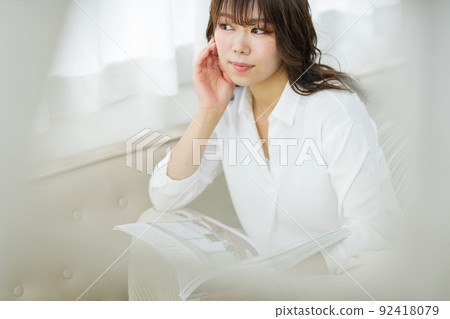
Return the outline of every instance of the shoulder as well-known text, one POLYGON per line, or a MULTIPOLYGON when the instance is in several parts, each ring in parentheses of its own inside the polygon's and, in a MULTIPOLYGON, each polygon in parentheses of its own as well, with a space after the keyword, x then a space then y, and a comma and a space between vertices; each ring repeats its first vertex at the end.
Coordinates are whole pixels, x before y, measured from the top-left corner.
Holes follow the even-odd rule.
POLYGON ((311 96, 311 101, 309 104, 309 110, 310 120, 314 123, 317 128, 318 126, 323 134, 331 134, 340 128, 353 124, 361 125, 370 131, 376 129, 375 125, 367 110, 365 103, 361 101, 361 100, 357 94, 348 91, 332 90, 325 90, 316 93, 311 96))
POLYGON ((331 90, 324 90, 313 94, 308 97, 308 102, 306 105, 306 116, 307 126, 311 135, 319 140, 323 148, 332 147, 334 143, 342 143, 351 136, 357 140, 364 139, 372 145, 378 140, 378 131, 375 123, 368 113, 365 103, 361 101, 358 95, 349 91, 331 90), (330 145, 329 141, 333 141, 330 145))
POLYGON ((315 93, 311 96, 312 100, 310 104, 310 112, 316 116, 325 119, 331 117, 335 117, 344 121, 349 120, 363 120, 369 116, 365 105, 360 99, 357 94, 348 91, 332 90, 326 90, 315 93))

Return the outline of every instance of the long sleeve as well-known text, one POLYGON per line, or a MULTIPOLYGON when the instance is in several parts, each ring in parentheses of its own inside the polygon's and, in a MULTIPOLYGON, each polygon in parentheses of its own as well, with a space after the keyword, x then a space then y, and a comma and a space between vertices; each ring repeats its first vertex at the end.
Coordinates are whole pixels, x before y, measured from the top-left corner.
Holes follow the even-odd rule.
POLYGON ((342 226, 347 228, 353 233, 341 242, 326 248, 327 253, 322 252, 330 273, 335 273, 341 271, 336 262, 340 263, 362 251, 379 250, 389 247, 389 241, 391 225, 390 218, 395 215, 398 208, 394 192, 391 185, 389 172, 381 149, 378 143, 376 127, 372 121, 369 126, 357 120, 353 119, 348 121, 330 133, 324 144, 324 151, 332 184, 338 198, 338 217, 342 226))
POLYGON ((167 175, 167 166, 171 158, 172 150, 155 166, 149 185, 149 195, 154 208, 160 211, 164 211, 170 209, 178 209, 188 204, 201 194, 204 190, 223 170, 221 160, 217 159, 206 159, 205 154, 210 154, 216 152, 217 145, 213 145, 211 141, 216 139, 215 130, 210 138, 207 146, 203 157, 197 170, 190 176, 181 180, 174 180, 167 175))

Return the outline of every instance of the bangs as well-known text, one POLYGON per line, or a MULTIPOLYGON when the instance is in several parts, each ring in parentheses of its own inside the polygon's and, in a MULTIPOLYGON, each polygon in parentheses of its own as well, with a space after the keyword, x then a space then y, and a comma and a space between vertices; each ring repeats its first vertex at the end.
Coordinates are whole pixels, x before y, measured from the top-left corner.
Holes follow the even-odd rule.
POLYGON ((218 24, 221 17, 225 18, 235 24, 243 26, 264 25, 264 29, 269 25, 274 25, 272 16, 269 8, 270 4, 273 0, 224 0, 216 2, 217 6, 216 8, 211 8, 215 16, 214 17, 215 25, 218 24), (258 12, 255 11, 255 4, 258 9, 258 12))

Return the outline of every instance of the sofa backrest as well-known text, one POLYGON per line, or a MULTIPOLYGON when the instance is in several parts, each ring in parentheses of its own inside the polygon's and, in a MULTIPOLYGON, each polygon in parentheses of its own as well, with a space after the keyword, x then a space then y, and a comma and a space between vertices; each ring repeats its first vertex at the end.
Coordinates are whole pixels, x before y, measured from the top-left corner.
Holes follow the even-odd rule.
MULTIPOLYGON (((22 204, 19 210, 11 213, 17 215, 16 221, 4 238, 19 238, 11 246, 10 251, 4 252, 0 294, 0 300, 76 300, 81 296, 80 300, 127 300, 127 251, 131 240, 126 234, 111 230, 115 225, 136 222, 141 213, 151 206, 148 194, 149 173, 135 169, 136 158, 143 155, 134 148, 130 156, 133 160, 132 167, 127 166, 126 141, 47 164, 38 168, 33 178, 22 191, 22 204), (8 236, 14 232, 15 236, 8 236)), ((409 172, 406 136, 395 129, 395 125, 373 108, 371 114, 378 125, 380 143, 385 153, 396 192, 403 204, 406 198, 405 181, 409 172)), ((194 201, 188 207, 209 215, 235 227, 239 226, 231 201, 223 173, 194 201)), ((171 139, 163 144, 153 144, 143 148, 143 154, 153 154, 153 165, 164 156, 167 147, 174 146, 188 125, 181 125, 165 132, 171 139)))
MULTIPOLYGON (((0 300, 76 300, 82 295, 81 300, 127 300, 127 249, 130 243, 129 236, 121 232, 111 230, 115 225, 136 222, 141 213, 152 206, 148 195, 148 186, 150 175, 145 171, 137 170, 135 164, 137 156, 143 156, 132 149, 133 167, 126 166, 126 142, 122 142, 47 164, 34 171, 34 176, 21 191, 21 205, 17 212, 13 227, 3 234, 6 240, 13 232, 19 240, 11 243, 9 251, 3 253, 0 295, 0 300)), ((188 207, 207 213, 225 222, 236 224, 230 199, 226 187, 223 176, 219 176, 216 182, 188 207), (231 212, 223 217, 222 210, 231 212)), ((154 154, 154 164, 161 159, 167 146, 174 146, 187 126, 183 125, 165 132, 173 138, 163 146, 156 144, 144 148, 144 154, 154 154)))

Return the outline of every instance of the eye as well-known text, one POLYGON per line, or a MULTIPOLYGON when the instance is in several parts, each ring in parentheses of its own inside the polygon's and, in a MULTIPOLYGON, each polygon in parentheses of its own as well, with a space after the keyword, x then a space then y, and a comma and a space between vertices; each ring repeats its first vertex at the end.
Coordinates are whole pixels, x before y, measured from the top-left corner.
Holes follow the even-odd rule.
POLYGON ((230 27, 231 28, 231 26, 227 24, 219 24, 219 27, 224 30, 230 30, 230 29, 226 29, 226 27, 230 27))
POLYGON ((261 34, 268 33, 264 30, 259 28, 253 28, 252 31, 256 30, 261 32, 259 33, 256 34, 261 34))

